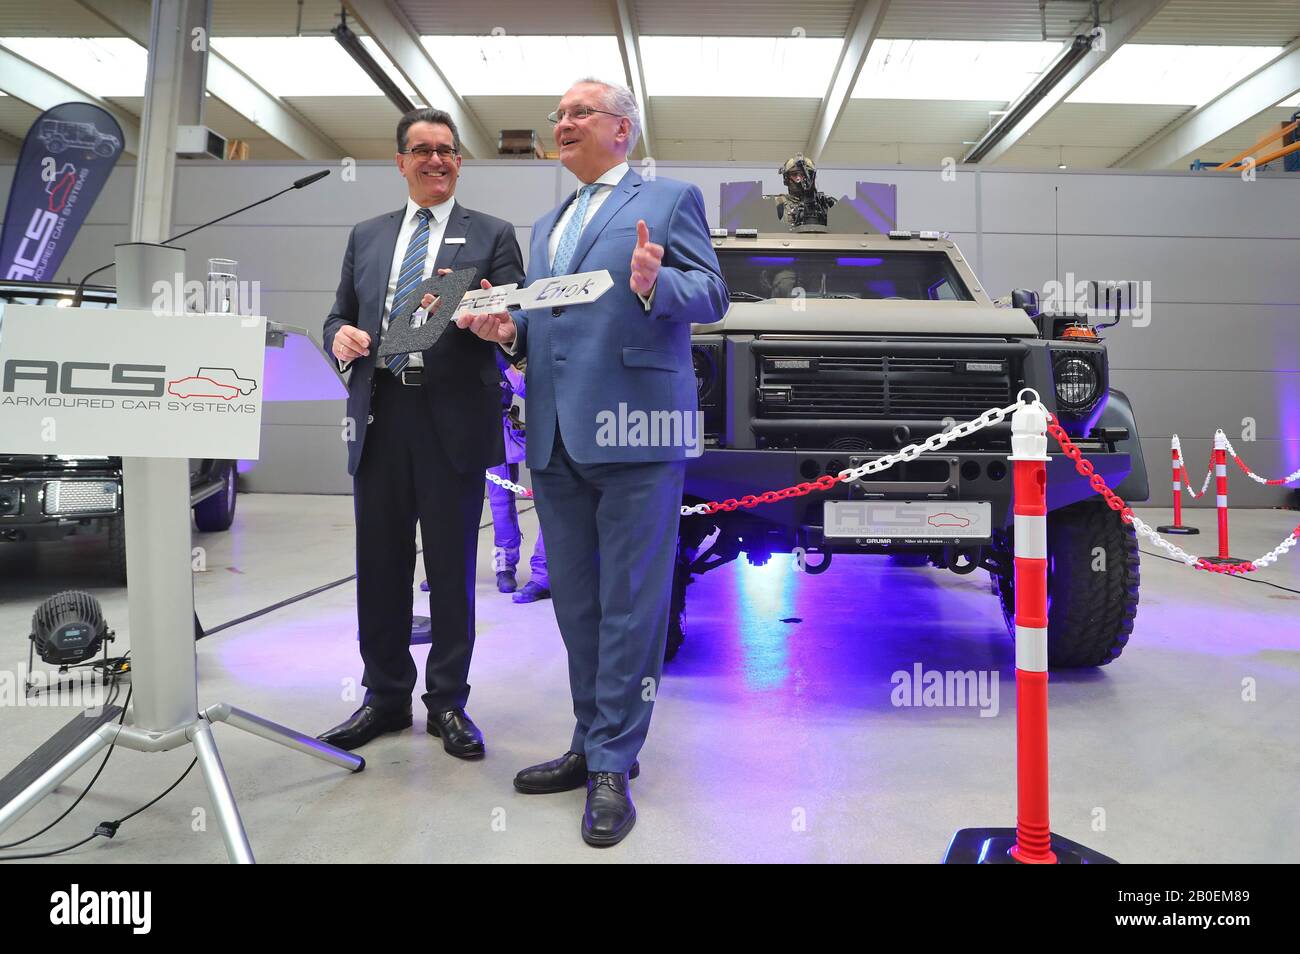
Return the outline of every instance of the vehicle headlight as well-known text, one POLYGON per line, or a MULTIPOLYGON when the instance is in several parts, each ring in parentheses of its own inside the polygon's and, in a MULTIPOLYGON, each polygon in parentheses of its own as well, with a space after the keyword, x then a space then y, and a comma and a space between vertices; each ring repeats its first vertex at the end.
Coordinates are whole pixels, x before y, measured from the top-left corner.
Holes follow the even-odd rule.
POLYGON ((1093 404, 1098 396, 1100 381, 1099 375, 1094 365, 1086 359, 1076 356, 1065 356, 1057 359, 1054 365, 1054 374, 1056 394, 1060 406, 1067 410, 1081 410, 1093 404))

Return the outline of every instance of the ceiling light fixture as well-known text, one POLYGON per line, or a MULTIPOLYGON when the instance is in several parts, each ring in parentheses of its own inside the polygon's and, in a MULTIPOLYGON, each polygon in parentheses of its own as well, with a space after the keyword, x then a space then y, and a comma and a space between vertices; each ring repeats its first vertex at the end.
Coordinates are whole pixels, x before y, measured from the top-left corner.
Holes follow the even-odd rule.
POLYGON ((337 42, 380 89, 389 100, 404 114, 416 108, 414 104, 388 76, 382 67, 366 49, 361 40, 347 25, 345 11, 341 11, 339 24, 330 31, 337 42))
POLYGON ((1037 82, 1011 105, 1001 119, 993 125, 963 159, 964 163, 978 163, 1046 96, 1084 56, 1091 52, 1094 39, 1099 35, 1098 29, 1089 33, 1076 36, 1072 42, 1042 74, 1037 82))

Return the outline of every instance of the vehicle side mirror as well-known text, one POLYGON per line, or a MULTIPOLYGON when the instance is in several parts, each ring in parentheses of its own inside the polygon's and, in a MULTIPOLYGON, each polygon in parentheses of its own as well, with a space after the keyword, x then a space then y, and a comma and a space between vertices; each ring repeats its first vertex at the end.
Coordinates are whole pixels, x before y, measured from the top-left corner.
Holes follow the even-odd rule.
POLYGON ((1014 289, 1011 298, 1012 307, 1022 309, 1032 318, 1038 317, 1040 313, 1039 298, 1038 292, 1030 289, 1014 289))

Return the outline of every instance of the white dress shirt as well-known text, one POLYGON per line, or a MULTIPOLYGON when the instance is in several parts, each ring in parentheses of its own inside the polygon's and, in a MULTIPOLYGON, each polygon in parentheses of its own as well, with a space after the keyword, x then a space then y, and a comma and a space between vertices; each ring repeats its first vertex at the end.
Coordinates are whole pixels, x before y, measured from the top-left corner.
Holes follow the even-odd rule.
MULTIPOLYGON (((628 163, 621 162, 608 170, 594 181, 601 186, 588 199, 585 216, 582 224, 584 229, 591 221, 613 190, 630 169, 628 163)), ((553 264, 560 240, 575 212, 577 204, 576 199, 569 203, 551 231, 548 242, 548 262, 553 264)))
MULTIPOLYGON (((386 333, 401 270, 407 247, 419 223, 418 210, 421 206, 412 199, 408 198, 405 217, 400 228, 395 242, 393 258, 382 314, 382 328, 386 333)), ((422 282, 430 278, 442 243, 446 225, 455 203, 454 196, 440 204, 427 207, 431 213, 429 224, 429 238, 421 278, 422 282)), ((416 352, 409 355, 408 369, 423 367, 423 355, 416 352)), ((340 373, 346 372, 352 362, 342 362, 337 359, 340 373)))
MULTIPOLYGON (((617 185, 629 171, 628 162, 621 162, 609 169, 594 181, 603 187, 598 189, 589 197, 583 223, 584 230, 590 223, 599 209, 617 185)), ((577 201, 576 197, 569 201, 565 209, 556 222, 548 238, 548 263, 553 264, 560 240, 568 224, 576 211, 577 201)), ((647 312, 652 309, 657 283, 652 288, 648 296, 637 295, 647 312)), ((502 349, 508 356, 514 356, 517 352, 517 340, 513 340, 507 345, 501 345, 502 349)))

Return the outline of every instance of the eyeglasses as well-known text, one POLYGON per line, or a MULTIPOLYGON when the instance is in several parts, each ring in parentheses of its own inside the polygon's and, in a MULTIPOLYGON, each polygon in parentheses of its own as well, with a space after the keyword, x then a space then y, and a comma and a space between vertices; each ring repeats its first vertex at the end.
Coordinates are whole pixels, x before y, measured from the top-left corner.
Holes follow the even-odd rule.
POLYGON ((623 114, 619 114, 586 106, 578 106, 570 109, 559 109, 550 113, 547 118, 552 124, 557 124, 567 118, 575 121, 581 121, 596 113, 614 116, 621 118, 623 114))
POLYGON ((400 154, 413 156, 422 161, 429 159, 436 153, 441 160, 447 161, 457 155, 457 151, 453 147, 444 145, 434 148, 421 145, 404 151, 400 154))

